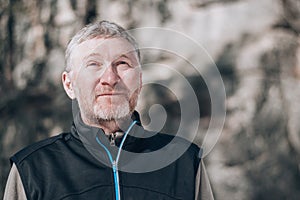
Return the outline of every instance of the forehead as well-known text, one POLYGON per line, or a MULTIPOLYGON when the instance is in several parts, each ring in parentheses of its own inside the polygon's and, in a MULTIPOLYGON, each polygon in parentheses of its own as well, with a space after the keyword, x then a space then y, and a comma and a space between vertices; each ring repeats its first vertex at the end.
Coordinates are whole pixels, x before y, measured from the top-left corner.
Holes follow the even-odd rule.
POLYGON ((106 59, 114 59, 120 56, 125 54, 128 55, 133 54, 135 53, 135 49, 132 44, 129 43, 126 39, 120 38, 94 38, 85 41, 74 47, 73 51, 71 55, 71 58, 83 59, 90 55, 97 54, 106 59))

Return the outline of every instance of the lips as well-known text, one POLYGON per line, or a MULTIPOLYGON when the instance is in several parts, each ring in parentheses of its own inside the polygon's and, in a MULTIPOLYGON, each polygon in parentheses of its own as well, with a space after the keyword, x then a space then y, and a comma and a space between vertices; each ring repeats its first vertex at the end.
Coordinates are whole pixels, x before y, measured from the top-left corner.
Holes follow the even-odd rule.
POLYGON ((104 93, 97 95, 97 97, 102 96, 116 96, 125 95, 125 93, 121 93, 117 92, 118 93, 114 92, 112 93, 104 93))
POLYGON ((125 96, 126 98, 127 94, 128 93, 122 92, 118 92, 120 91, 116 92, 112 92, 108 91, 107 92, 103 92, 96 95, 96 98, 101 97, 112 97, 125 96))
POLYGON ((129 94, 129 92, 126 88, 122 87, 116 88, 105 87, 101 88, 96 88, 95 92, 95 96, 96 98, 105 97, 120 97, 122 96, 128 98, 129 94))

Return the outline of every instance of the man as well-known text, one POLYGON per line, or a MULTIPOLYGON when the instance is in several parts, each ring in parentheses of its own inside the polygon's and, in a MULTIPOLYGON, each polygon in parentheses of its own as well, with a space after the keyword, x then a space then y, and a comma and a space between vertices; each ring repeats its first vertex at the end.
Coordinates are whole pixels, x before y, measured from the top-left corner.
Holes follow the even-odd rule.
POLYGON ((135 109, 142 84, 142 75, 140 63, 140 52, 134 39, 121 27, 116 24, 106 21, 102 21, 87 26, 81 30, 72 38, 67 47, 66 54, 66 69, 62 75, 63 86, 68 96, 73 99, 74 107, 74 122, 70 133, 64 133, 29 146, 16 154, 11 158, 12 166, 7 183, 4 200, 26 199, 30 200, 79 199, 125 199, 149 200, 172 199, 213 199, 208 179, 201 158, 201 150, 194 144, 190 144, 183 139, 159 133, 154 134, 142 128, 138 114, 135 109), (175 160, 164 166, 151 170, 146 167, 165 161, 165 153, 172 158, 178 149, 188 145, 188 148, 175 160), (154 160, 140 160, 154 152, 154 160))

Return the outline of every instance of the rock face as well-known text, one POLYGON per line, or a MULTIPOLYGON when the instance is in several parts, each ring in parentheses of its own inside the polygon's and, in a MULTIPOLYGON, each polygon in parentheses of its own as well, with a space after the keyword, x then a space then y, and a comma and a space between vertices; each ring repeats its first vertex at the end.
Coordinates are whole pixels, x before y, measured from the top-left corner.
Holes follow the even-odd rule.
MULTIPOLYGON (((214 147, 205 159, 216 199, 297 199, 300 195, 300 126, 298 122, 300 118, 300 36, 300 0, 192 0, 188 1, 174 0, 137 1, 133 0, 116 1, 102 0, 85 0, 9 1, 1 0, 0 19, 0 150, 0 198, 1 198, 10 166, 8 159, 12 154, 35 141, 69 130, 72 118, 71 104, 61 86, 60 75, 64 67, 64 49, 71 36, 83 25, 95 20, 104 19, 117 22, 128 29, 142 27, 160 27, 175 31, 189 38, 202 47, 203 52, 197 51, 192 44, 176 41, 158 40, 162 36, 136 32, 135 37, 154 45, 158 41, 170 48, 176 43, 184 57, 154 48, 143 50, 144 80, 150 82, 160 82, 166 84, 168 88, 153 84, 145 85, 139 106, 144 121, 149 127, 174 133, 179 129, 180 119, 180 102, 189 103, 191 99, 187 92, 186 83, 178 81, 177 74, 182 75, 192 87, 198 101, 200 110, 200 117, 190 123, 200 123, 199 134, 206 130, 212 117, 212 102, 205 77, 209 77, 211 69, 216 66, 222 77, 227 97, 222 108, 226 108, 225 124, 219 137, 205 141, 214 147), (166 123, 153 126, 157 112, 166 118, 166 123), (150 63, 157 63, 158 67, 147 67, 150 63), (190 63, 196 64, 201 74, 190 63), (161 105, 151 107, 154 103, 161 105)), ((195 142, 201 145, 205 136, 197 136, 195 142)), ((185 125, 183 131, 190 132, 189 126, 185 125)), ((189 113, 197 108, 189 107, 189 113)))

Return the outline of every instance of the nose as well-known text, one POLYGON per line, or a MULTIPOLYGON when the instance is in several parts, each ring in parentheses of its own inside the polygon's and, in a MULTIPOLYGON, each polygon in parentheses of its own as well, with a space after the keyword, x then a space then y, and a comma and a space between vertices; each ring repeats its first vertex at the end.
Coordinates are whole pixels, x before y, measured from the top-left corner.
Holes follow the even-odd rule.
POLYGON ((116 70, 112 65, 111 65, 107 67, 103 73, 100 79, 100 83, 103 85, 107 85, 113 87, 117 84, 120 79, 120 78, 116 70))

